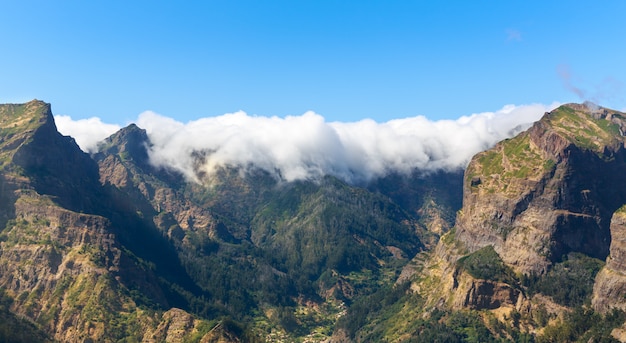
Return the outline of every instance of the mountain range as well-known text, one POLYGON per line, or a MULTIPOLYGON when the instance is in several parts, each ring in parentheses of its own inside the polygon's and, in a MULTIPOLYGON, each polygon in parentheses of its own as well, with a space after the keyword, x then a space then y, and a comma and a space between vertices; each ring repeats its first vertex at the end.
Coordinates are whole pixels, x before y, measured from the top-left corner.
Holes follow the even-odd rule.
POLYGON ((356 185, 331 175, 289 182, 260 168, 220 167, 208 174, 203 167, 212 151, 193 150, 194 178, 151 162, 151 141, 147 132, 133 123, 104 140, 93 154, 84 153, 72 138, 58 133, 50 105, 36 99, 26 104, 0 104, 0 341, 21 342, 375 342, 626 341, 626 151, 625 146, 626 114, 592 104, 566 104, 545 115, 524 132, 474 156, 465 170, 394 173, 356 185))

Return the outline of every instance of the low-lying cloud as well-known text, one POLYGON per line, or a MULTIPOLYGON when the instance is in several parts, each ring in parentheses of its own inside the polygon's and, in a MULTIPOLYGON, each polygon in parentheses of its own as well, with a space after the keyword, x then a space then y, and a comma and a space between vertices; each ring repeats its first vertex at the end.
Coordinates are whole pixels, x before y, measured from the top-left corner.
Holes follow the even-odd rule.
MULTIPOLYGON (((423 116, 392 120, 381 124, 369 119, 354 122, 328 122, 320 115, 311 111, 299 116, 275 117, 253 116, 240 112, 205 118, 185 123, 148 111, 139 115, 137 125, 145 129, 153 145, 150 152, 151 161, 154 165, 173 169, 182 172, 188 179, 195 180, 199 170, 210 175, 220 166, 236 166, 245 169, 254 167, 263 169, 286 181, 305 179, 314 179, 331 174, 353 183, 363 182, 393 172, 408 173, 416 169, 426 172, 464 168, 473 155, 492 146, 497 142, 521 132, 545 113, 555 108, 558 104, 547 105, 537 104, 518 106, 508 105, 497 111, 474 114, 454 120, 432 121, 423 116), (198 152, 205 157, 203 164, 197 165, 198 152)), ((102 122, 90 120, 58 125, 60 132, 74 136, 83 150, 94 151, 94 125, 102 122), (91 141, 84 138, 87 131, 91 141)))
POLYGON ((86 119, 74 120, 70 116, 62 115, 56 115, 54 118, 58 130, 61 134, 72 136, 83 151, 90 153, 96 152, 98 143, 119 130, 121 127, 115 124, 107 124, 102 122, 100 118, 94 117, 86 119))

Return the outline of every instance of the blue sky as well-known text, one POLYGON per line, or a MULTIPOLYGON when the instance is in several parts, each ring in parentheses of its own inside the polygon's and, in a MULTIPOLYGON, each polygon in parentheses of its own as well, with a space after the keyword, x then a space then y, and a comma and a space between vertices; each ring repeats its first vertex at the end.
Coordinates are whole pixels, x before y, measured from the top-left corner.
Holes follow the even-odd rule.
POLYGON ((473 113, 497 110, 508 104, 596 101, 603 106, 626 109, 624 51, 626 47, 626 1, 299 1, 19 1, 7 0, 0 2, 0 102, 22 102, 36 98, 52 103, 54 113, 78 119, 96 116, 106 122, 124 124, 149 110, 184 121, 242 110, 251 115, 272 116, 300 115, 311 109, 329 121, 350 122, 369 117, 381 123, 391 119, 424 115, 433 120, 456 118, 473 113))

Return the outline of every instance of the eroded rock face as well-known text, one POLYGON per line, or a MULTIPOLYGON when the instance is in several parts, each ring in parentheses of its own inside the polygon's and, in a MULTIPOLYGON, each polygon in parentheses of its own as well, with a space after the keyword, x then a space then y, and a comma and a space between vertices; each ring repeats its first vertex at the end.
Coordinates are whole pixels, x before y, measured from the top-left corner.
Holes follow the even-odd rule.
POLYGON ((161 321, 154 331, 147 333, 144 337, 144 341, 155 342, 166 342, 177 343, 184 342, 185 336, 195 327, 195 318, 188 313, 180 309, 173 308, 164 313, 161 321))
POLYGON ((126 235, 129 242, 131 230, 137 230, 141 223, 136 213, 125 211, 112 194, 100 184, 97 164, 86 154, 80 150, 72 138, 63 136, 57 132, 49 105, 39 100, 19 105, 0 105, 0 287, 5 295, 12 299, 10 312, 34 324, 55 340, 64 342, 115 341, 121 338, 141 339, 143 333, 157 326, 160 315, 141 310, 131 294, 141 294, 160 306, 169 307, 168 301, 153 270, 148 269, 120 240, 120 235, 126 235))
POLYGON ((145 217, 153 217, 155 225, 168 234, 171 239, 182 240, 188 231, 207 231, 207 235, 214 236, 224 235, 219 229, 218 224, 209 211, 194 204, 171 186, 185 181, 183 176, 154 167, 149 164, 148 149, 149 141, 145 131, 132 124, 105 140, 100 147, 100 152, 94 155, 100 169, 100 180, 103 185, 111 185, 124 192, 124 197, 129 198, 133 206, 137 207, 145 217))
POLYGON ((458 309, 467 308, 476 310, 491 309, 496 309, 505 306, 515 307, 521 295, 520 291, 505 283, 476 279, 467 276, 461 281, 455 293, 457 294, 453 307, 458 309))
MULTIPOLYGON (((35 124, 28 130, 23 130, 15 135, 24 137, 24 141, 13 150, 9 150, 12 155, 11 163, 21 168, 28 177, 28 183, 40 194, 56 196, 55 201, 65 208, 78 212, 95 213, 102 196, 102 192, 98 179, 98 167, 88 154, 81 151, 73 138, 61 135, 56 128, 50 105, 39 101, 33 101, 24 105, 24 117, 35 124)), ((13 119, 13 125, 17 128, 21 125, 13 119)))
POLYGON ((506 263, 521 273, 543 273, 553 263, 569 252, 580 252, 603 260, 609 253, 610 238, 609 225, 612 213, 626 201, 626 185, 621 179, 626 171, 626 153, 623 136, 626 114, 605 109, 589 109, 583 105, 566 105, 546 115, 528 130, 514 138, 502 142, 492 149, 475 156, 468 167, 465 176, 463 209, 457 219, 456 238, 471 252, 491 244, 506 263))
POLYGON ((610 249, 610 255, 608 256, 606 264, 596 277, 593 293, 592 302, 594 309, 601 312, 605 312, 613 308, 626 310, 626 207, 621 207, 613 216, 610 227, 612 239, 610 249))
POLYGON ((542 274, 569 252, 578 252, 600 259, 608 258, 607 266, 598 275, 594 292, 594 306, 601 311, 611 306, 626 308, 623 300, 626 289, 626 269, 626 227, 624 217, 616 214, 611 225, 612 213, 626 202, 626 184, 622 181, 626 172, 626 153, 624 136, 626 121, 624 113, 601 108, 590 109, 583 105, 572 104, 563 106, 546 115, 526 132, 497 144, 494 148, 475 155, 465 172, 464 181, 463 206, 458 214, 454 234, 444 235, 423 269, 422 280, 412 285, 412 289, 427 298, 427 306, 443 306, 448 308, 493 309, 506 307, 529 312, 532 304, 546 304, 539 294, 527 300, 520 285, 477 279, 458 271, 458 260, 487 246, 492 246, 506 266, 510 267, 518 274, 542 274), (440 288, 428 286, 437 283, 440 288))
POLYGON ((155 343, 159 342, 176 343, 184 343, 189 341, 193 337, 203 343, 241 343, 241 339, 231 332, 227 326, 222 322, 219 323, 206 333, 202 327, 202 322, 184 310, 173 308, 163 314, 160 322, 155 329, 147 332, 144 336, 142 341, 146 343, 155 343))

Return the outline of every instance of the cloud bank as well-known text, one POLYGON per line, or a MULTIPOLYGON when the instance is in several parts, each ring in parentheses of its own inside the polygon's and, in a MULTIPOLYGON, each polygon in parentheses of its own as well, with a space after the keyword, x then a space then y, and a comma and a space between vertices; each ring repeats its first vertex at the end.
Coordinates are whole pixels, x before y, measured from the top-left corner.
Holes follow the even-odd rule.
POLYGON ((431 121, 422 116, 394 120, 384 123, 367 120, 349 123, 328 122, 321 116, 310 111, 300 116, 289 116, 284 118, 253 116, 240 112, 183 123, 151 112, 141 113, 136 124, 146 129, 153 145, 150 155, 154 165, 168 167, 183 172, 189 179, 194 179, 198 170, 210 175, 219 167, 228 165, 246 168, 253 166, 263 169, 287 181, 303 179, 314 179, 330 174, 354 183, 361 182, 393 172, 408 173, 414 170, 430 171, 464 168, 473 155, 492 146, 500 140, 513 136, 557 105, 506 106, 498 111, 475 114, 454 120, 431 121), (199 167, 194 164, 193 152, 204 152, 205 160, 199 167))
MULTIPOLYGON (((423 116, 392 120, 381 124, 369 119, 354 122, 326 122, 321 115, 311 112, 298 116, 276 117, 253 116, 240 112, 205 118, 185 123, 148 111, 139 115, 137 125, 146 130, 153 145, 150 151, 151 162, 155 165, 181 171, 189 180, 196 180, 198 171, 211 175, 218 167, 229 166, 261 168, 286 181, 317 178, 330 174, 356 184, 393 172, 408 173, 416 169, 426 172, 464 168, 474 154, 489 148, 499 141, 517 134, 559 104, 554 103, 549 105, 535 104, 518 106, 508 105, 497 111, 473 114, 454 120, 432 121, 423 116), (205 160, 198 166, 197 155, 202 155, 205 160)), ((96 143, 117 126, 104 124, 97 118, 75 121, 61 115, 59 129, 62 133, 72 135, 84 150, 93 151, 96 143)))
POLYGON ((103 123, 100 118, 94 117, 86 119, 74 120, 69 116, 61 115, 54 116, 57 129, 61 134, 72 136, 83 151, 90 153, 96 152, 98 143, 122 128, 119 125, 103 123))

